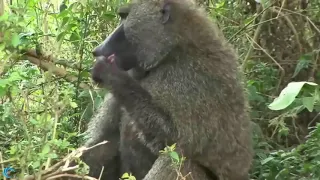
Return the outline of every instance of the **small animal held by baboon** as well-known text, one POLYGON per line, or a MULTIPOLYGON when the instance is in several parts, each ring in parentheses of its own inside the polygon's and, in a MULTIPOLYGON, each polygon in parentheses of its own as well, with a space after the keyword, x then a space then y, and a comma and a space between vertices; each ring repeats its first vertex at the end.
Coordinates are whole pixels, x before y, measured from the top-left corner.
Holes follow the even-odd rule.
POLYGON ((130 172, 139 180, 175 180, 178 176, 176 171, 171 168, 171 159, 158 153, 167 146, 176 143, 178 153, 182 154, 186 159, 181 169, 182 174, 192 173, 185 179, 204 180, 249 180, 248 173, 252 159, 252 148, 247 101, 241 81, 240 74, 237 68, 237 57, 233 49, 226 41, 221 32, 203 10, 190 0, 132 0, 134 1, 118 10, 122 22, 107 39, 95 49, 93 53, 97 60, 92 71, 92 79, 110 90, 104 103, 91 121, 87 132, 89 138, 84 146, 89 146, 104 140, 110 141, 105 145, 94 149, 90 152, 85 153, 82 158, 90 167, 90 176, 99 177, 102 166, 104 166, 102 179, 109 180, 117 180, 124 172, 130 172))

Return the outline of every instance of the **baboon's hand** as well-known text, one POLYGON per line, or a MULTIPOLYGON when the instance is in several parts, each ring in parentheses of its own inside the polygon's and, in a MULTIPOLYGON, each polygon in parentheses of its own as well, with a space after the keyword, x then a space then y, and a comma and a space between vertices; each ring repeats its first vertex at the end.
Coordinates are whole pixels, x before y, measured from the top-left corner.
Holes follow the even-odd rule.
POLYGON ((115 62, 116 56, 114 55, 112 55, 107 58, 103 56, 101 56, 97 57, 96 62, 94 65, 92 72, 92 79, 97 83, 108 87, 110 86, 112 82, 120 82, 122 78, 126 78, 124 77, 128 75, 126 73, 118 68, 115 62))

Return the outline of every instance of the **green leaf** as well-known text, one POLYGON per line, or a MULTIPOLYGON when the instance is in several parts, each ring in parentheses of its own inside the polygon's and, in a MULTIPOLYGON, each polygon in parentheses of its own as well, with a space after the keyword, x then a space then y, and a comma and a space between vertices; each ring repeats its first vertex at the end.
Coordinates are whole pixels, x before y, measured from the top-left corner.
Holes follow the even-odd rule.
POLYGON ((70 106, 73 108, 77 108, 78 107, 76 103, 74 102, 70 102, 70 106))
POLYGON ((57 37, 57 38, 58 43, 61 39, 62 41, 66 33, 65 31, 63 32, 61 32, 57 37))
POLYGON ((15 33, 14 32, 12 39, 11 40, 11 44, 15 47, 17 47, 20 43, 21 42, 20 39, 19 35, 15 33))
POLYGON ((106 12, 102 15, 105 20, 112 20, 117 17, 116 16, 113 12, 112 12, 106 12))
POLYGON ((66 25, 69 20, 69 17, 64 17, 62 22, 61 27, 62 28, 66 25))
POLYGON ((71 35, 69 40, 72 41, 77 41, 81 39, 79 38, 81 38, 79 34, 75 32, 74 31, 71 35))
POLYGON ((50 151, 50 145, 49 144, 45 144, 45 146, 43 148, 41 153, 44 155, 49 153, 50 151))
POLYGON ((180 159, 178 153, 174 151, 171 151, 169 154, 171 158, 172 158, 177 162, 179 162, 180 159))
POLYGON ((274 159, 274 157, 269 157, 267 158, 262 161, 261 160, 261 165, 263 165, 274 159))
POLYGON ((0 79, 0 87, 6 88, 5 87, 9 84, 11 83, 6 79, 0 79))
POLYGON ((304 82, 292 82, 287 85, 287 87, 282 90, 280 94, 268 107, 269 109, 274 110, 280 110, 284 109, 290 105, 295 99, 296 97, 299 93, 304 85, 307 84, 314 86, 317 86, 317 84, 315 83, 303 81, 304 82))
POLYGON ((297 66, 296 66, 294 74, 293 73, 292 78, 296 77, 302 69, 308 68, 309 65, 311 61, 312 57, 312 55, 310 54, 304 54, 306 55, 302 55, 299 60, 297 66))
POLYGON ((315 98, 313 97, 305 97, 302 99, 303 105, 309 110, 307 111, 312 112, 314 109, 315 98))
POLYGON ((37 161, 32 163, 32 167, 35 168, 35 169, 40 167, 40 161, 37 161))
POLYGON ((30 123, 34 125, 38 125, 40 123, 35 119, 31 118, 29 121, 30 123))
POLYGON ((1 87, 0 85, 0 98, 6 95, 7 91, 7 89, 5 87, 1 87))
POLYGON ((0 51, 3 51, 5 48, 5 43, 0 43, 0 51))
POLYGON ((121 178, 124 179, 125 178, 129 178, 129 174, 128 173, 124 173, 121 178))
POLYGON ((6 22, 8 20, 9 16, 10 15, 6 12, 4 12, 4 14, 0 16, 0 23, 2 21, 6 22))

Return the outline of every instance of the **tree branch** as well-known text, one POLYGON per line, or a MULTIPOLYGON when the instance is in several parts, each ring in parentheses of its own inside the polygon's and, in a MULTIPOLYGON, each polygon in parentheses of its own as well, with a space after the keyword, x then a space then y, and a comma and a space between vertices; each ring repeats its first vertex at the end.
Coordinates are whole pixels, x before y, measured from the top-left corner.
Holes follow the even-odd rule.
MULTIPOLYGON (((49 56, 47 57, 36 55, 38 54, 34 51, 36 50, 28 50, 24 55, 23 57, 30 61, 32 63, 38 66, 42 69, 46 71, 50 70, 56 75, 65 78, 67 81, 71 82, 75 82, 77 81, 77 77, 73 76, 68 74, 66 70, 63 69, 58 67, 53 63, 50 61, 54 61, 49 56)), ((90 86, 84 83, 80 83, 80 85, 79 86, 84 89, 90 89, 90 86)))

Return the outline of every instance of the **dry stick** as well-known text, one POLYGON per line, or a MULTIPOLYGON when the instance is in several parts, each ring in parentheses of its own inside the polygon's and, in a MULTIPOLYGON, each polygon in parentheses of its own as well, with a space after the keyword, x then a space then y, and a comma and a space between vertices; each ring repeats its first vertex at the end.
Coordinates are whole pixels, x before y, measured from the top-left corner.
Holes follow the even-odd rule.
MULTIPOLYGON (((46 70, 50 70, 56 75, 65 78, 67 81, 72 82, 76 81, 77 78, 68 74, 64 69, 57 67, 52 63, 47 61, 42 60, 37 57, 30 55, 32 54, 27 54, 25 57, 32 63, 38 66, 42 69, 46 70)), ((87 84, 81 83, 80 86, 81 88, 86 89, 90 89, 90 88, 87 84)))
POLYGON ((18 160, 17 158, 13 158, 15 159, 6 160, 2 160, 1 159, 0 164, 4 164, 14 162, 18 160))
POLYGON ((67 172, 70 171, 75 170, 79 167, 77 164, 76 166, 70 167, 63 169, 64 170, 59 169, 56 171, 52 173, 47 175, 43 175, 42 178, 42 179, 46 179, 50 177, 58 175, 63 172, 67 172))
POLYGON ((242 72, 245 72, 247 64, 248 61, 253 51, 254 44, 257 40, 260 34, 260 32, 262 28, 263 23, 261 22, 265 21, 265 20, 267 16, 267 12, 269 11, 265 11, 262 15, 262 16, 260 20, 261 23, 257 28, 254 34, 253 40, 250 45, 249 49, 246 55, 244 60, 243 61, 241 68, 242 72))
POLYGON ((70 174, 62 174, 54 176, 53 176, 46 179, 46 180, 50 180, 57 179, 63 177, 70 177, 82 179, 89 180, 96 180, 98 179, 87 176, 74 175, 70 174))
MULTIPOLYGON (((3 162, 2 152, 0 150, 0 161, 3 162)), ((4 164, 1 164, 2 172, 4 172, 4 164)), ((7 180, 6 179, 5 175, 3 180, 7 180)), ((2 0, 0 0, 0 1, 1 1, 2 0)))
MULTIPOLYGON (((320 34, 320 30, 312 21, 309 17, 305 15, 288 9, 284 9, 282 10, 287 11, 293 14, 295 14, 305 17, 307 21, 311 24, 314 29, 315 27, 315 30, 318 31, 316 32, 320 34)), ((277 8, 278 10, 278 7, 274 7, 277 8)))
MULTIPOLYGON (((255 17, 250 21, 242 28, 239 30, 228 39, 227 42, 229 42, 233 39, 239 34, 246 29, 247 29, 248 26, 253 23, 256 19, 257 18, 262 14, 262 16, 265 12, 265 11, 269 9, 272 5, 269 6, 261 11, 262 12, 258 12, 260 13, 255 16, 257 17, 255 17)), ((262 22, 264 21, 260 21, 259 23, 263 24, 262 22)))
POLYGON ((104 166, 103 165, 98 179, 99 180, 101 180, 102 175, 104 170, 104 166))
POLYGON ((308 81, 312 81, 313 82, 315 81, 314 76, 316 72, 318 65, 318 61, 320 58, 320 51, 316 51, 316 53, 312 68, 309 75, 308 81))
MULTIPOLYGON (((76 157, 80 157, 83 153, 83 152, 87 151, 96 147, 107 143, 109 141, 104 141, 102 142, 101 142, 93 146, 87 148, 85 147, 81 147, 76 150, 68 155, 61 161, 57 163, 48 169, 47 168, 48 172, 47 173, 54 170, 55 169, 56 169, 64 162, 68 161, 71 157, 75 156, 76 157)), ((63 169, 62 171, 64 171, 63 169)))
POLYGON ((297 139, 300 145, 302 142, 300 138, 299 139, 298 131, 299 129, 296 124, 296 119, 293 115, 292 120, 292 124, 294 128, 295 132, 294 131, 295 136, 297 139))
MULTIPOLYGON (((61 174, 60 173, 69 171, 77 169, 78 167, 77 165, 72 167, 67 167, 63 166, 61 170, 61 167, 64 162, 66 162, 65 166, 71 158, 76 157, 80 157, 83 153, 83 152, 87 151, 96 147, 107 143, 109 141, 104 141, 97 144, 87 148, 88 147, 81 147, 75 150, 69 154, 60 161, 47 169, 39 173, 43 177, 40 179, 52 179, 53 177, 58 178, 59 178, 61 174)), ((34 180, 36 177, 34 175, 30 175, 26 177, 25 176, 24 180, 28 179, 29 180, 34 180)), ((83 177, 88 180, 97 180, 96 178, 92 179, 91 177, 87 176, 83 177)), ((82 176, 76 175, 68 175, 70 176, 68 177, 73 177, 82 178, 82 176)), ((64 174, 60 177, 63 177, 68 176, 67 174, 64 174)))
POLYGON ((280 13, 283 8, 285 3, 286 3, 286 0, 283 0, 283 1, 278 14, 277 15, 277 19, 279 17, 280 13))
POLYGON ((308 122, 308 127, 310 127, 313 122, 314 124, 315 120, 317 120, 317 119, 320 115, 320 111, 310 122, 309 124, 308 122))
MULTIPOLYGON (((54 125, 52 137, 52 140, 55 140, 56 138, 57 127, 59 119, 60 116, 62 112, 65 108, 65 106, 61 107, 60 106, 60 110, 56 110, 54 121, 54 125)), ((46 164, 45 169, 48 169, 50 166, 51 162, 51 158, 49 157, 47 160, 46 164)))
POLYGON ((272 60, 279 68, 281 72, 280 77, 278 84, 276 88, 276 90, 277 92, 281 84, 283 77, 284 79, 285 72, 284 68, 267 52, 266 51, 266 50, 261 47, 258 43, 253 40, 255 39, 253 39, 249 36, 247 36, 251 41, 253 43, 257 46, 272 60))

